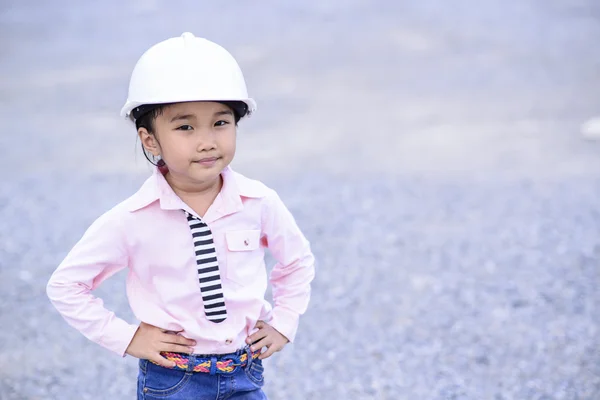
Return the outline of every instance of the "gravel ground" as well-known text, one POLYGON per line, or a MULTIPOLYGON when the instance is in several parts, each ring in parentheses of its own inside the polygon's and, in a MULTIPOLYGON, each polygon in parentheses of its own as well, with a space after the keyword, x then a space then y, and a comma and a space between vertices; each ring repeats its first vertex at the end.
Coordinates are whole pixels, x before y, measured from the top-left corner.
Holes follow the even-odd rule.
MULTIPOLYGON (((311 308, 302 320, 297 342, 267 361, 266 390, 271 399, 600 400, 600 213, 596 195, 600 190, 599 144, 580 140, 579 125, 600 112, 600 47, 600 8, 593 0, 384 1, 328 1, 310 4, 271 2, 199 6, 193 2, 137 1, 88 3, 62 0, 48 3, 8 1, 0 4, 0 167, 11 175, 0 183, 0 399, 133 399, 135 394, 136 361, 129 357, 122 360, 90 342, 63 322, 44 295, 47 278, 87 227, 99 214, 135 191, 149 172, 137 151, 132 128, 117 118, 131 68, 142 51, 156 41, 190 30, 224 44, 239 58, 260 109, 255 116, 242 124, 235 168, 276 188, 311 241, 319 263, 311 308)), ((97 291, 120 316, 133 321, 124 292, 124 275, 120 272, 97 291)))

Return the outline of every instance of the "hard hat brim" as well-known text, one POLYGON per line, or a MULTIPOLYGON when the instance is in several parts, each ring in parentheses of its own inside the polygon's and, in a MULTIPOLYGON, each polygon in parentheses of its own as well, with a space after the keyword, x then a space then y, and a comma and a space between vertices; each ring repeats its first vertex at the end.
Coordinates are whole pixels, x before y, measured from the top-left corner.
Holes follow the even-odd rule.
POLYGON ((250 98, 245 99, 199 99, 183 101, 167 102, 163 101, 159 102, 140 102, 128 101, 123 107, 120 114, 125 118, 131 118, 134 120, 153 109, 165 104, 172 104, 176 103, 200 101, 211 102, 211 101, 218 102, 223 102, 240 101, 245 103, 248 107, 247 113, 241 117, 248 117, 256 111, 256 102, 250 98), (136 112, 135 109, 141 109, 136 112))

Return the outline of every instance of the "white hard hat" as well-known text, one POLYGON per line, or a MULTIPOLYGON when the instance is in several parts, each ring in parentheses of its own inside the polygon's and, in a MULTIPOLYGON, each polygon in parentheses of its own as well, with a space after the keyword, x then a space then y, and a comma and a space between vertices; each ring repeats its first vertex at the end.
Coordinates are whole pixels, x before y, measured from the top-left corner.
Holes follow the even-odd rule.
POLYGON ((147 105, 194 101, 242 101, 248 106, 248 115, 256 110, 256 102, 248 96, 245 80, 239 65, 230 53, 222 47, 206 39, 196 37, 188 31, 179 37, 168 39, 153 46, 144 53, 138 61, 132 73, 127 100, 121 111, 121 116, 129 117, 134 109, 147 105))

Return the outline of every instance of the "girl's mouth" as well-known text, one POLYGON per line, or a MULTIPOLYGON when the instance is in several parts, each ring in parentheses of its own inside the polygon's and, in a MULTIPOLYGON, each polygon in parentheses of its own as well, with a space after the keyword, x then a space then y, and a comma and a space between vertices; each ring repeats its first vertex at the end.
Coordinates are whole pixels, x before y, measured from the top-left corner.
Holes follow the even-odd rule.
POLYGON ((193 162, 204 166, 210 167, 213 166, 219 159, 219 157, 211 157, 207 158, 204 158, 193 162))

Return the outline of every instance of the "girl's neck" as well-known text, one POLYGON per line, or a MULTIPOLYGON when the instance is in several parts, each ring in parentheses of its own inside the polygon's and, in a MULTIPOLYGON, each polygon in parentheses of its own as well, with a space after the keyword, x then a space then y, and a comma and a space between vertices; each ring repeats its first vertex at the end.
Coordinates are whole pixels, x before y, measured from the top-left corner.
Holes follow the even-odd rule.
POLYGON ((220 192, 223 184, 222 177, 220 174, 214 180, 206 182, 198 183, 183 182, 172 175, 171 173, 167 172, 164 177, 174 192, 179 198, 196 212, 201 217, 205 217, 204 216, 220 192))

